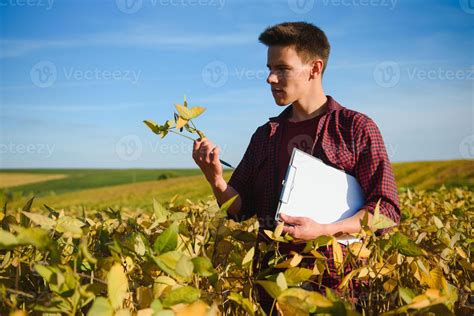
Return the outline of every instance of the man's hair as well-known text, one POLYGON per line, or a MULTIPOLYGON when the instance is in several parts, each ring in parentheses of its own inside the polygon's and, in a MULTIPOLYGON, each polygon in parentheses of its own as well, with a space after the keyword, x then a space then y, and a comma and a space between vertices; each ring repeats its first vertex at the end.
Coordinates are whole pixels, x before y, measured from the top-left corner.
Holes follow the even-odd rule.
POLYGON ((286 22, 269 27, 259 35, 259 41, 269 47, 272 46, 293 46, 300 57, 306 63, 315 58, 321 58, 324 62, 322 73, 324 73, 328 61, 330 50, 330 44, 325 34, 321 29, 314 25, 306 22, 286 22))

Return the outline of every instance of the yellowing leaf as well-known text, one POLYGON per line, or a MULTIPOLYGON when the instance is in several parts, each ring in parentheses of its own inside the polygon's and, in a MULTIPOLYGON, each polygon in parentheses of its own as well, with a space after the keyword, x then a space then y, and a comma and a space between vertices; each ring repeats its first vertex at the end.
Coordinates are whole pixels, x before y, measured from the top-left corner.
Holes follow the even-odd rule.
POLYGON ((438 229, 442 229, 444 226, 444 225, 440 219, 437 216, 433 216, 433 220, 435 224, 438 229))
POLYGON ((274 231, 273 237, 276 239, 277 239, 281 236, 284 225, 284 222, 280 222, 277 226, 274 231))
POLYGON ((370 253, 370 250, 365 247, 362 242, 354 242, 349 245, 349 249, 352 254, 357 257, 361 258, 365 258, 369 257, 370 253))
POLYGON ((342 249, 340 245, 334 237, 332 244, 333 252, 333 258, 336 269, 338 270, 342 269, 343 258, 343 254, 342 249))
POLYGON ((246 254, 242 261, 242 266, 244 266, 250 263, 253 259, 255 251, 255 247, 252 247, 246 254))
POLYGON ((118 309, 122 307, 123 301, 128 290, 128 280, 124 272, 122 265, 118 263, 115 263, 107 274, 107 282, 108 296, 113 309, 118 309))
POLYGON ((393 279, 388 279, 383 285, 383 287, 387 293, 391 293, 396 287, 397 285, 397 281, 393 279))
POLYGON ((184 119, 180 116, 179 118, 178 116, 178 119, 176 123, 176 128, 179 129, 188 123, 188 120, 184 119))
POLYGON ((198 106, 195 106, 190 109, 191 118, 195 118, 202 114, 206 109, 206 108, 198 106))
POLYGON ((202 301, 197 301, 193 303, 182 308, 177 308, 175 311, 175 315, 178 316, 190 316, 188 315, 197 316, 206 316, 209 308, 209 306, 202 301))
POLYGON ((189 120, 192 119, 192 114, 189 108, 182 106, 184 105, 179 104, 175 104, 175 106, 178 112, 179 116, 185 120, 189 120))

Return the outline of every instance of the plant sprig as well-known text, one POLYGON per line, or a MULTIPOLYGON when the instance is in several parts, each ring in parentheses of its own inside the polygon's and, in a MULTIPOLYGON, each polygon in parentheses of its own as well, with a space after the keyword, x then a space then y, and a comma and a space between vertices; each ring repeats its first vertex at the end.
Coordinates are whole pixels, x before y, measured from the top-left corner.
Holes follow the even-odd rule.
MULTIPOLYGON (((197 134, 200 140, 206 138, 205 134, 200 130, 196 126, 192 120, 197 117, 201 115, 206 109, 205 107, 197 106, 192 107, 188 107, 188 103, 185 95, 183 104, 175 104, 176 112, 174 112, 174 118, 166 121, 162 126, 158 124, 152 120, 145 120, 143 121, 155 134, 159 135, 162 139, 169 133, 173 133, 186 138, 193 141, 196 140, 191 137, 184 134, 183 133, 184 130, 192 134, 197 134)), ((220 159, 220 162, 224 165, 233 169, 235 169, 230 164, 220 159)))

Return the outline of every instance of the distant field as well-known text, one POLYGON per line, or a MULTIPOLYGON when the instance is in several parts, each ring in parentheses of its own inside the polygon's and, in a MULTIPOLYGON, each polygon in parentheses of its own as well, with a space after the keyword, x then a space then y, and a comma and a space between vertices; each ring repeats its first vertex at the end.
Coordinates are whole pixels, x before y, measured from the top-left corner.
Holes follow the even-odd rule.
POLYGON ((0 172, 0 188, 4 188, 13 187, 17 186, 30 184, 34 183, 60 179, 67 177, 66 175, 62 174, 44 174, 22 173, 18 173, 0 172))
MULTIPOLYGON (((21 207, 29 196, 36 195, 35 207, 42 207, 43 203, 55 208, 68 208, 72 206, 89 208, 122 207, 137 207, 145 209, 151 208, 153 197, 163 202, 169 200, 176 194, 180 195, 179 201, 190 200, 208 199, 212 194, 211 189, 199 169, 154 170, 133 169, 129 170, 54 170, 21 170, 24 174, 44 176, 53 175, 67 175, 65 178, 27 184, 4 189, 1 199, 3 204, 8 194, 10 207, 14 208, 21 207)), ((399 190, 405 187, 430 190, 438 189, 442 184, 448 187, 465 187, 470 190, 474 190, 474 161, 462 160, 449 161, 394 163, 393 168, 399 190)), ((21 171, 4 170, 0 174, 10 173, 15 174, 21 171)), ((225 172, 225 176, 228 180, 232 172, 225 172)))
POLYGON ((474 160, 452 160, 448 161, 411 162, 396 163, 392 164, 398 187, 410 187, 420 189, 436 189, 443 185, 447 187, 461 187, 466 186, 469 190, 474 190, 474 160))
MULTIPOLYGON (((96 169, 21 169, 16 170, 13 169, 9 170, 0 170, 1 177, 6 176, 10 182, 18 182, 17 186, 9 185, 8 193, 21 192, 26 193, 30 192, 40 196, 53 192, 57 194, 95 188, 126 184, 170 178, 188 176, 200 174, 200 171, 196 169, 124 169, 118 170, 96 169), (27 183, 28 182, 21 183, 22 179, 29 177, 36 178, 44 178, 43 182, 27 183), (63 176, 57 179, 47 178, 59 174, 63 176)), ((1 179, 0 183, 4 182, 1 179)))

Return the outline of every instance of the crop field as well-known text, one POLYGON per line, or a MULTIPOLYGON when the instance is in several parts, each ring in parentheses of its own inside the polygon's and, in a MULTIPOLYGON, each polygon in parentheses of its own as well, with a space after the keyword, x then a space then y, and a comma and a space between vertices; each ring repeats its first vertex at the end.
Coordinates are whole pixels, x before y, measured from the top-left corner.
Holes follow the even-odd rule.
MULTIPOLYGON (((370 227, 365 221, 358 237, 362 240, 347 247, 340 244, 332 236, 322 236, 307 243, 303 252, 283 255, 279 250, 282 244, 291 242, 291 237, 282 235, 280 225, 273 231, 264 231, 273 242, 269 245, 255 244, 258 223, 253 219, 240 223, 225 219, 225 211, 232 201, 218 207, 212 197, 211 189, 198 170, 2 170, 2 209, 0 215, 0 315, 46 314, 51 315, 264 315, 256 296, 256 284, 273 299, 273 311, 285 315, 329 314, 334 315, 392 315, 396 314, 473 315, 474 278, 473 271, 474 161, 452 161, 398 163, 393 165, 400 194, 402 217, 400 225, 394 228, 391 221, 376 211, 370 227), (341 281, 337 289, 326 289, 320 286, 323 274, 330 272, 337 274, 341 281), (257 275, 253 275, 252 264, 260 265, 259 257, 253 257, 258 249, 260 256, 268 255, 270 268, 257 275), (326 258, 319 250, 328 246, 334 258, 326 258), (353 284, 362 284, 362 294, 354 295, 353 284), (375 234, 382 229, 386 230, 384 234, 375 234)), ((228 180, 232 172, 226 170, 225 176, 228 180)))

